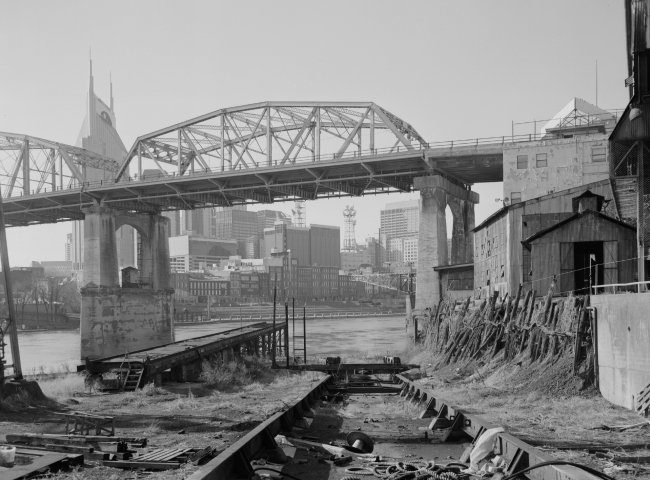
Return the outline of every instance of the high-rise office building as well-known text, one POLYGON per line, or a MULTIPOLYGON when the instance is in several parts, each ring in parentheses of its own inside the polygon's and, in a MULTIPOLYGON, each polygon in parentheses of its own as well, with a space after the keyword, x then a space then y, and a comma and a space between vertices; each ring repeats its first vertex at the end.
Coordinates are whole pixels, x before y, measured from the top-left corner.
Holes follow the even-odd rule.
POLYGON ((386 247, 382 251, 382 263, 394 263, 398 264, 407 263, 412 263, 417 261, 417 253, 419 226, 420 210, 420 203, 418 199, 406 201, 389 203, 380 211, 381 229, 381 243, 386 247))
POLYGON ((211 232, 210 236, 214 238, 244 240, 257 235, 257 228, 258 217, 257 213, 239 209, 224 209, 220 211, 214 211, 211 220, 211 232))
MULTIPOLYGON (((87 98, 86 115, 76 142, 77 146, 111 158, 120 163, 125 159, 127 151, 116 129, 116 120, 111 81, 110 90, 110 105, 108 105, 95 94, 91 60, 90 65, 89 88, 87 98)), ((135 266, 135 230, 129 226, 122 226, 117 233, 117 250, 119 267, 135 266)), ((73 270, 83 270, 83 251, 84 225, 83 221, 75 221, 72 226, 70 259, 73 263, 73 270)), ((83 165, 82 172, 89 181, 107 180, 113 178, 115 172, 83 165)))
POLYGON ((297 259, 299 265, 311 265, 310 236, 310 229, 308 228, 295 226, 278 221, 273 228, 268 228, 265 230, 264 243, 264 257, 269 258, 275 253, 290 252, 291 258, 297 259))
POLYGON ((391 238, 400 238, 412 236, 417 236, 419 231, 419 223, 420 209, 419 200, 416 199, 407 201, 387 203, 380 213, 381 229, 381 234, 391 238))
POLYGON ((341 242, 340 238, 341 236, 340 227, 334 226, 319 225, 311 224, 310 231, 311 265, 316 265, 340 268, 341 264, 340 251, 341 242))
POLYGON ((278 221, 273 228, 265 228, 264 247, 264 257, 269 258, 275 253, 290 252, 290 257, 297 260, 299 266, 311 266, 315 265, 340 268, 341 264, 340 251, 340 227, 320 225, 311 225, 307 227, 298 227, 278 221))
POLYGON ((257 212, 257 234, 261 241, 264 237, 264 230, 267 228, 274 228, 275 223, 279 221, 280 222, 286 224, 292 224, 292 218, 288 215, 282 212, 273 210, 262 210, 257 212))

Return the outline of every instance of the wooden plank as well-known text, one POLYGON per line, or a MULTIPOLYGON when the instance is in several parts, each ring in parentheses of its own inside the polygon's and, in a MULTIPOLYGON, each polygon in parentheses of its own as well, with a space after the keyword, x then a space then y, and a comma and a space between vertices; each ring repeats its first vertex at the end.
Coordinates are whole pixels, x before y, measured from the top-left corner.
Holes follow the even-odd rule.
MULTIPOLYGON (((35 456, 42 456, 54 452, 60 452, 56 449, 50 449, 40 446, 30 446, 27 448, 17 445, 13 445, 17 448, 16 453, 20 455, 35 456)), ((84 452, 82 457, 88 460, 114 460, 117 455, 106 452, 84 452)), ((70 455, 69 453, 68 458, 75 457, 76 459, 76 455, 70 455)))
POLYGON ((43 470, 57 471, 68 466, 68 457, 64 454, 52 453, 36 458, 30 465, 16 465, 12 468, 2 473, 1 480, 19 480, 43 470))
POLYGON ((92 446, 70 445, 46 444, 44 447, 55 451, 67 452, 84 453, 91 453, 95 450, 92 446))
POLYGON ((73 438, 58 438, 46 437, 30 434, 6 434, 6 443, 22 443, 38 445, 54 444, 65 445, 77 445, 84 446, 88 443, 84 440, 73 438))
POLYGON ((116 460, 114 461, 104 461, 103 465, 115 468, 134 469, 157 470, 163 470, 176 469, 180 468, 180 463, 170 462, 141 462, 122 460, 116 460))
POLYGON ((76 435, 58 434, 33 434, 19 434, 26 436, 49 438, 61 438, 82 440, 86 442, 102 442, 111 441, 116 442, 137 443, 141 444, 142 442, 146 446, 147 439, 142 437, 117 437, 107 438, 107 436, 76 435))

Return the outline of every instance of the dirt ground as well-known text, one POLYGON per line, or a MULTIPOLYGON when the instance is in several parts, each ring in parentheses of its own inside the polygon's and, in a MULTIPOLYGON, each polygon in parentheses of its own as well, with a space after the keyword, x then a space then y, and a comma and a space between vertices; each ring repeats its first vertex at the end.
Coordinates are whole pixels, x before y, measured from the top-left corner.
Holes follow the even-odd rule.
MULTIPOLYGON (((438 397, 478 415, 557 458, 588 465, 619 479, 650 478, 650 467, 634 461, 637 456, 650 456, 650 448, 619 448, 631 444, 650 444, 650 425, 617 432, 610 427, 638 424, 644 420, 633 412, 611 404, 603 399, 585 375, 573 375, 572 359, 565 358, 531 367, 522 362, 500 363, 498 358, 487 364, 471 362, 436 368, 436 356, 415 347, 401 355, 403 361, 420 364, 419 381, 430 386, 438 397), (587 444, 598 447, 596 451, 585 448, 568 448, 579 444, 587 444)), ((213 447, 223 450, 263 420, 300 398, 322 378, 321 374, 274 371, 258 364, 254 374, 237 375, 238 381, 224 377, 210 387, 200 383, 166 384, 158 388, 149 386, 137 392, 113 394, 84 393, 83 378, 74 374, 41 380, 42 389, 52 400, 40 403, 19 399, 0 403, 0 442, 4 433, 64 433, 64 423, 57 413, 76 411, 116 416, 117 436, 148 437, 149 446, 141 451, 169 447, 213 447)), ((433 438, 424 438, 420 428, 429 421, 416 419, 420 408, 390 395, 352 395, 339 404, 320 401, 314 410, 316 414, 309 430, 297 431, 297 436, 312 437, 323 443, 344 443, 349 432, 361 429, 375 439, 377 454, 389 457, 450 461, 458 458, 467 442, 440 444, 433 438), (368 417, 377 421, 363 422, 368 417)), ((198 467, 189 466, 167 472, 137 473, 104 467, 97 462, 87 461, 88 467, 76 472, 61 474, 53 478, 96 479, 156 478, 167 479, 185 478, 198 467)), ((344 476, 345 469, 319 463, 317 453, 298 447, 285 471, 302 479, 317 480, 338 480, 344 476)), ((366 357, 366 363, 378 360, 366 357)))
MULTIPOLYGON (((0 404, 0 442, 5 441, 4 435, 12 433, 65 433, 65 422, 58 413, 77 411, 116 417, 116 436, 148 438, 148 445, 141 453, 160 448, 177 447, 214 447, 220 452, 265 419, 301 398, 322 378, 322 374, 311 372, 301 373, 265 369, 247 384, 219 390, 207 388, 200 383, 169 383, 157 388, 149 387, 136 392, 116 393, 86 393, 83 378, 73 374, 40 382, 44 393, 59 392, 55 383, 77 384, 76 394, 52 397, 46 402, 22 401, 18 399, 0 404)), ((101 466, 99 461, 86 460, 86 467, 78 471, 58 474, 53 478, 102 479, 150 478, 173 479, 185 478, 199 467, 188 466, 164 472, 138 473, 135 478, 133 472, 101 466)))
POLYGON ((634 458, 641 456, 650 456, 650 424, 619 432, 608 428, 643 423, 644 419, 632 411, 612 404, 604 399, 597 390, 590 375, 581 369, 574 376, 572 356, 565 356, 554 362, 545 362, 531 366, 521 361, 505 363, 498 357, 490 362, 465 362, 437 368, 438 357, 414 347, 406 356, 410 361, 421 365, 420 382, 431 387, 435 394, 455 405, 480 416, 497 426, 503 426, 508 432, 557 458, 590 466, 617 478, 650 478, 650 467, 643 463, 635 463, 634 458), (596 452, 585 449, 567 449, 578 444, 600 446, 596 452), (648 444, 648 448, 620 448, 632 444, 648 444), (629 457, 624 461, 612 461, 614 457, 629 457))

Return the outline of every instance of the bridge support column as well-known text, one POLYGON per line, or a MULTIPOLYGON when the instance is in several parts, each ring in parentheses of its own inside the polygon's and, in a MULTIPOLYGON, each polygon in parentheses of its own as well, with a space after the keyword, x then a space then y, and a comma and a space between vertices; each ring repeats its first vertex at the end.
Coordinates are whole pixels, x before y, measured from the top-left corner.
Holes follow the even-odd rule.
POLYGON ((85 215, 84 226, 84 260, 83 279, 85 284, 91 283, 100 287, 112 287, 119 286, 118 262, 115 219, 113 210, 105 207, 95 207, 83 211, 85 215))
POLYGON ((124 354, 128 352, 173 342, 173 289, 169 288, 171 275, 168 242, 169 219, 159 215, 130 213, 101 206, 94 206, 84 210, 84 264, 81 313, 81 358, 93 359, 124 354), (126 285, 121 289, 118 268, 116 230, 125 225, 133 226, 140 234, 142 242, 139 283, 126 285))
POLYGON ((452 233, 452 263, 469 263, 472 259, 473 242, 471 240, 474 217, 473 205, 479 201, 478 194, 442 176, 434 175, 414 179, 414 189, 420 190, 421 204, 418 245, 418 267, 417 276, 416 309, 433 308, 441 300, 439 273, 432 268, 448 264, 447 230, 445 208, 449 204, 454 216, 454 227, 452 233))

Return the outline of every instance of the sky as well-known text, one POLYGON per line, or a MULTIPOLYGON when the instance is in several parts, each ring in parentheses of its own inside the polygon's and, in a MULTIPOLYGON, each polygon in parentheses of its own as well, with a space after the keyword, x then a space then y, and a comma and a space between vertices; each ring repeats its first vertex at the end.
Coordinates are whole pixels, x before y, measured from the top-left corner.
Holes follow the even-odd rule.
MULTIPOLYGON (((538 2, 516 0, 414 1, 237 1, 70 1, 3 1, 3 25, 0 31, 0 131, 25 134, 74 145, 85 114, 89 56, 92 51, 96 93, 107 102, 109 97, 109 74, 113 79, 117 129, 128 149, 139 136, 217 109, 263 101, 373 101, 412 124, 428 142, 510 135, 513 123, 549 119, 574 96, 596 104, 605 109, 620 109, 627 105, 624 9, 622 0, 550 0, 538 2)), ((386 203, 418 198, 418 192, 307 202, 307 222, 343 226, 343 208, 353 204, 357 211, 357 241, 378 232, 380 210, 386 203)), ((63 260, 66 234, 71 231, 71 223, 7 229, 11 266, 27 266, 33 260, 63 260)), ((475 209, 477 224, 501 206, 502 183, 473 185, 482 199, 475 209)), ((272 208, 290 213, 293 203, 277 203, 272 208)), ((532 133, 532 124, 517 126, 515 133, 532 133)))

